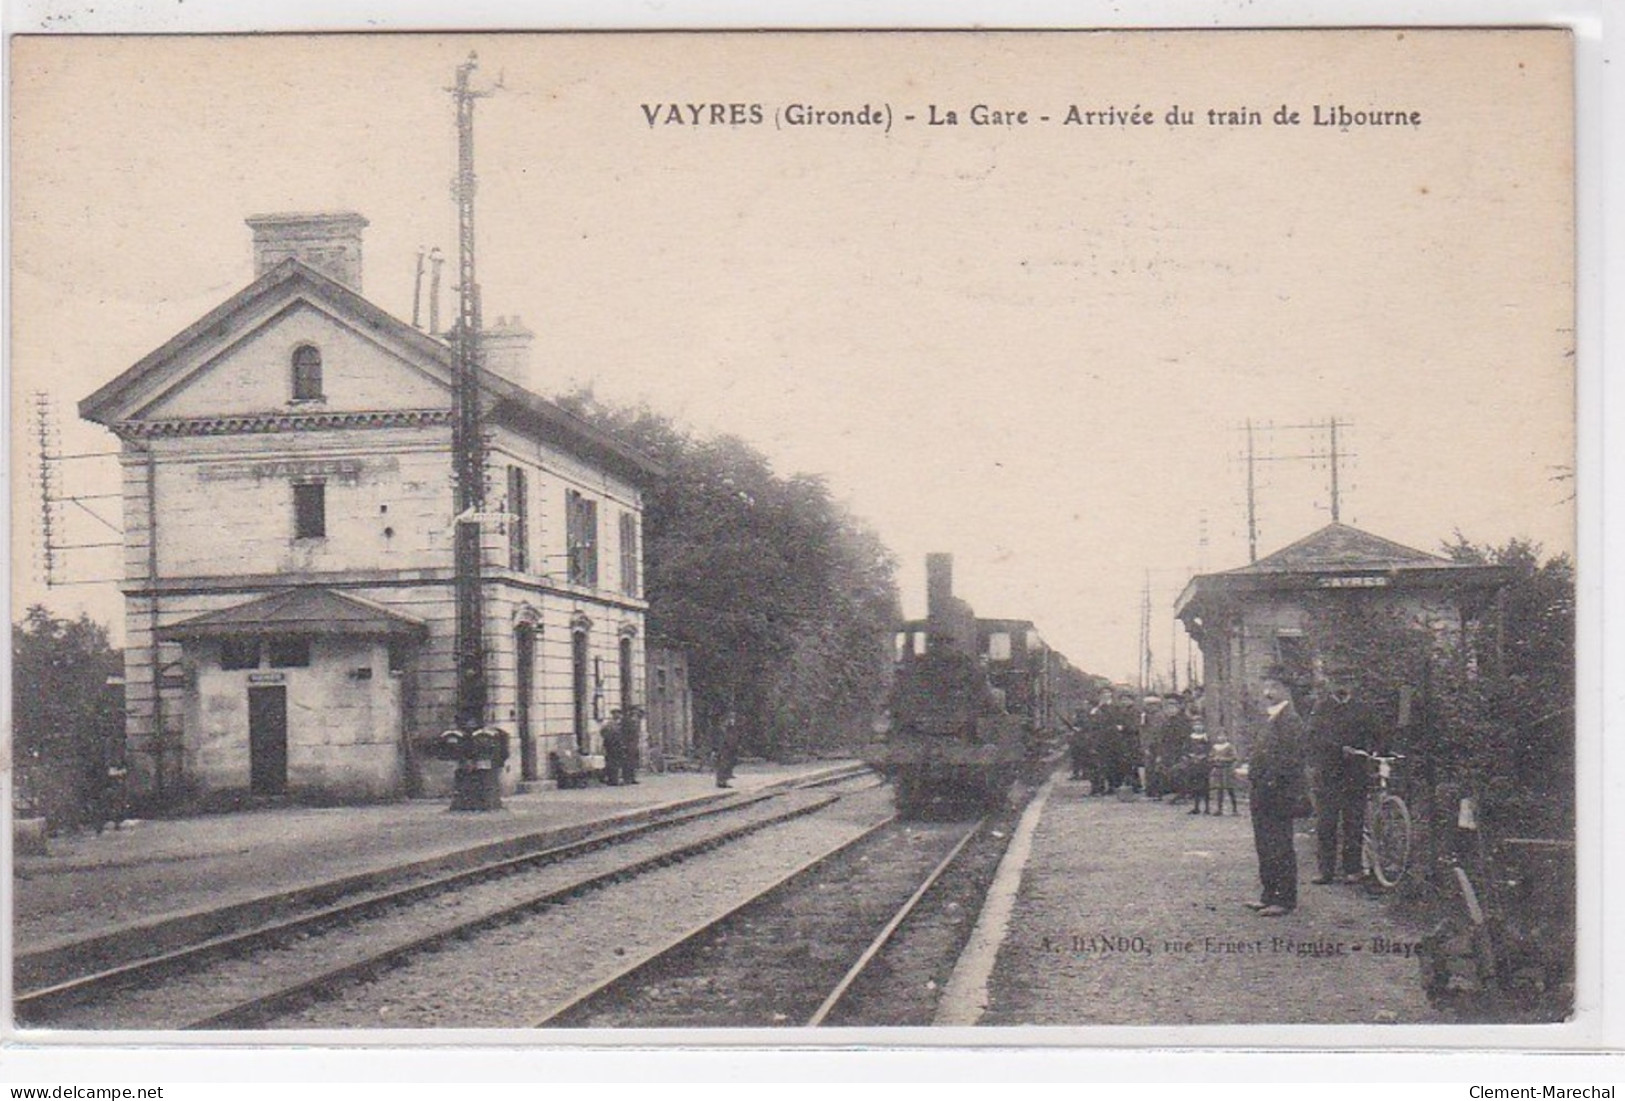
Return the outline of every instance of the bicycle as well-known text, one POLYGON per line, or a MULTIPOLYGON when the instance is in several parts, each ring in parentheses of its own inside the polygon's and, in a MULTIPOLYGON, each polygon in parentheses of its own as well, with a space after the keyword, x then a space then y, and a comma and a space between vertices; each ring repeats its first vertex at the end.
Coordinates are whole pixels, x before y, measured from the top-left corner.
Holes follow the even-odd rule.
POLYGON ((1411 815, 1405 801, 1389 787, 1394 764, 1405 758, 1398 754, 1376 754, 1350 746, 1342 746, 1344 755, 1362 758, 1370 762, 1376 783, 1368 790, 1362 829, 1362 860, 1372 879, 1385 890, 1391 890, 1399 884, 1408 870, 1412 835, 1411 815))

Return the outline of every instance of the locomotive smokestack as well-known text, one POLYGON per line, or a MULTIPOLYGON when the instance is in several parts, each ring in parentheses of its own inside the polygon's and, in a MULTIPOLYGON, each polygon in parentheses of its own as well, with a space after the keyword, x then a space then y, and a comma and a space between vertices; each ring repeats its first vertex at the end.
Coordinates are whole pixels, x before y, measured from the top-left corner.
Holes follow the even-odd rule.
POLYGON ((953 591, 953 556, 947 553, 928 553, 926 557, 927 589, 927 618, 934 623, 939 623, 951 614, 953 591))

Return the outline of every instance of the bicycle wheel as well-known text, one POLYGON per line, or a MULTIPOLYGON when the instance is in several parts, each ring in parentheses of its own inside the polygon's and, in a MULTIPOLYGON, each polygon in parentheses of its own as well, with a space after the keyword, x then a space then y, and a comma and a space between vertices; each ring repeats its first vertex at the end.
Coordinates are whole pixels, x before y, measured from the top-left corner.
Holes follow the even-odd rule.
POLYGON ((1371 840, 1369 857, 1373 875, 1382 887, 1391 889, 1399 883, 1406 873, 1411 840, 1411 819, 1404 801, 1396 795, 1384 794, 1375 807, 1371 824, 1371 840))

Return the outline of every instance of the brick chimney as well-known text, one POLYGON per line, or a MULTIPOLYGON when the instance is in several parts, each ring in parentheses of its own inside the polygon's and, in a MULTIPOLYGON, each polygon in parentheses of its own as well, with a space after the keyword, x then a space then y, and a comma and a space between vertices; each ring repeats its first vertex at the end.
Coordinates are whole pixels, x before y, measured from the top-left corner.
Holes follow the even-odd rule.
POLYGON ((498 317, 495 324, 485 328, 481 336, 482 363, 485 368, 526 389, 536 391, 532 381, 530 350, 535 334, 524 326, 520 317, 516 315, 511 317, 498 317))
POLYGON ((362 230, 370 223, 356 212, 322 212, 259 215, 247 218, 246 223, 252 229, 256 278, 287 258, 293 257, 358 293, 362 293, 362 230))
POLYGON ((928 553, 926 557, 927 591, 927 617, 935 623, 943 621, 952 614, 953 580, 953 556, 947 553, 928 553))

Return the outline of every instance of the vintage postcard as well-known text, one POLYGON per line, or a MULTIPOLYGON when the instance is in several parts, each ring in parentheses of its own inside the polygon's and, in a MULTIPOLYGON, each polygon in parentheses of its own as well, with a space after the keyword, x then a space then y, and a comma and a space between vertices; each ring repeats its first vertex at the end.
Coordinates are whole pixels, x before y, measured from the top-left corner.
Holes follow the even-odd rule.
POLYGON ((1575 41, 1566 27, 1477 29, 13 36, 10 47, 11 817, 8 1035, 20 1042, 934 1044, 1554 1047, 1598 1042, 1599 933, 1576 907, 1602 838, 1576 816, 1599 789, 1594 732, 1576 721, 1575 41))

